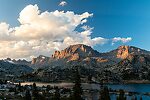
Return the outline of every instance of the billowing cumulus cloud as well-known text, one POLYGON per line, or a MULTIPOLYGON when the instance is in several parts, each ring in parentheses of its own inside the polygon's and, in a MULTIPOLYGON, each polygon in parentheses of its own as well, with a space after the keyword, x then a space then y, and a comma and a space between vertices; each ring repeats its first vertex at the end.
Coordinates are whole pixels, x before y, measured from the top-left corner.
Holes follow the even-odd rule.
POLYGON ((57 11, 49 12, 48 11, 42 12, 40 11, 37 5, 28 5, 20 12, 18 20, 20 23, 20 25, 12 28, 7 23, 3 22, 0 23, 0 53, 0 58, 4 58, 8 57, 15 58, 28 58, 31 56, 37 56, 41 54, 45 55, 50 56, 50 54, 54 52, 54 50, 60 50, 65 48, 70 45, 75 44, 81 43, 86 45, 93 46, 97 44, 104 44, 109 40, 101 37, 97 37, 93 38, 91 36, 93 28, 89 27, 90 26, 85 25, 87 21, 88 18, 93 16, 94 15, 87 12, 86 12, 82 14, 76 14, 72 11, 66 11, 68 12, 61 11, 55 10, 57 11), (75 30, 78 28, 82 28, 81 29, 80 31, 75 30))
POLYGON ((9 29, 9 24, 8 24, 4 22, 0 23, 0 41, 8 41, 12 39, 13 38, 12 35, 11 31, 14 29, 10 28, 9 29))
POLYGON ((61 50, 65 48, 70 45, 77 44, 85 44, 90 46, 94 46, 98 44, 101 45, 105 44, 108 41, 112 41, 112 43, 119 42, 121 42, 120 41, 124 43, 128 42, 132 40, 132 38, 124 38, 116 37, 112 39, 108 39, 101 37, 96 37, 92 38, 91 35, 92 35, 92 31, 94 28, 87 25, 86 24, 89 18, 93 16, 94 15, 87 12, 80 14, 76 14, 72 11, 66 11, 68 12, 61 11, 55 10, 57 11, 49 12, 48 11, 42 12, 40 11, 38 6, 36 5, 28 5, 21 11, 19 15, 18 20, 20 23, 20 25, 15 27, 10 27, 10 25, 4 22, 0 22, 0 58, 4 58, 8 57, 13 58, 25 58, 29 59, 30 57, 34 57, 40 55, 44 55, 49 56, 56 50, 61 50), (80 29, 80 31, 78 30, 76 29, 80 29))
POLYGON ((67 2, 65 1, 61 1, 59 4, 59 6, 63 6, 67 5, 67 2))

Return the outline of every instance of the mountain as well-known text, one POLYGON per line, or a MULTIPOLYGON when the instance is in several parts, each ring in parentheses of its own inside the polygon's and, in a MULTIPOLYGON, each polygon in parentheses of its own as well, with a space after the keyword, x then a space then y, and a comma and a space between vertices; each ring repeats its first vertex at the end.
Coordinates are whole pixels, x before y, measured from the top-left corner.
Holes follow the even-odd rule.
POLYGON ((35 69, 35 73, 40 79, 40 76, 42 80, 46 80, 48 76, 49 77, 53 80, 64 80, 71 79, 69 74, 73 73, 73 68, 74 70, 75 66, 80 66, 80 69, 83 77, 85 78, 90 75, 99 80, 103 78, 105 79, 103 80, 109 80, 116 81, 124 79, 143 79, 140 77, 145 77, 145 79, 148 79, 149 72, 150 68, 149 66, 150 56, 150 52, 133 46, 121 46, 116 49, 109 52, 104 53, 100 53, 89 46, 87 46, 83 44, 75 44, 77 45, 72 45, 63 50, 59 51, 55 51, 53 55, 49 57, 44 56, 40 55, 39 57, 33 59, 31 65, 31 67, 35 69), (132 77, 129 76, 131 75, 132 77))
POLYGON ((32 63, 33 68, 39 67, 37 68, 44 66, 70 66, 67 64, 73 63, 73 65, 77 65, 80 61, 80 64, 87 65, 87 64, 93 66, 99 67, 101 66, 112 65, 117 63, 126 58, 130 55, 140 55, 144 54, 146 55, 150 55, 150 52, 136 47, 130 46, 121 46, 116 49, 109 52, 104 53, 100 53, 97 51, 93 49, 89 46, 87 46, 83 44, 75 44, 77 45, 72 45, 63 50, 59 51, 55 51, 53 55, 50 57, 48 57, 40 55, 39 57, 35 58, 33 58, 32 63))
POLYGON ((32 59, 32 61, 21 60, 17 60, 8 58, 3 60, 0 60, 0 78, 8 77, 12 76, 16 77, 20 77, 26 80, 35 81, 43 81, 48 82, 53 81, 65 81, 63 80, 72 81, 73 77, 74 69, 78 66, 79 69, 82 76, 82 78, 86 83, 90 77, 97 81, 104 80, 108 82, 119 82, 123 80, 135 80, 133 79, 140 80, 145 79, 145 80, 149 79, 150 81, 150 51, 148 51, 132 46, 120 46, 116 49, 109 52, 103 53, 101 53, 95 50, 89 46, 82 44, 75 44, 77 45, 72 45, 63 50, 59 51, 56 51, 49 57, 41 55, 37 57, 32 59))
POLYGON ((150 55, 150 51, 148 51, 132 46, 119 46, 118 48, 109 52, 105 53, 104 53, 101 55, 105 58, 114 60, 116 62, 121 61, 121 60, 126 58, 130 55, 134 54, 135 55, 140 55, 145 54, 146 55, 150 55))
POLYGON ((139 80, 146 79, 150 79, 150 77, 147 75, 150 75, 150 52, 133 46, 122 46, 118 47, 118 48, 114 50, 104 54, 104 55, 106 58, 113 59, 116 63, 112 65, 108 68, 106 69, 114 73, 118 73, 116 74, 121 77, 124 80, 135 80, 135 79, 139 80))
POLYGON ((103 58, 99 55, 102 55, 97 51, 93 49, 89 46, 87 46, 82 44, 78 44, 76 45, 72 45, 63 50, 59 51, 55 51, 54 54, 50 57, 48 57, 40 55, 39 57, 35 58, 34 57, 32 61, 31 65, 32 63, 32 68, 39 68, 44 66, 45 67, 52 67, 61 66, 61 68, 72 66, 78 65, 80 64, 85 66, 88 65, 88 67, 101 66, 98 64, 104 64, 104 66, 107 62, 108 64, 108 60, 103 58))
POLYGON ((10 61, 10 59, 5 60, 7 59, 3 60, 0 60, 0 78, 4 78, 5 77, 6 78, 11 76, 16 77, 20 76, 24 74, 27 74, 33 72, 33 69, 30 67, 26 65, 16 64, 14 62, 10 61))
POLYGON ((17 60, 9 58, 5 58, 7 59, 4 59, 4 61, 15 64, 26 65, 30 66, 31 62, 29 61, 24 60, 26 59, 20 60, 22 59, 17 60))
POLYGON ((72 45, 61 51, 55 51, 55 52, 52 56, 52 58, 57 59, 62 59, 63 58, 68 60, 69 61, 77 60, 81 60, 87 57, 99 57, 100 55, 100 53, 98 51, 94 50, 89 46, 87 46, 82 44, 78 44, 76 45, 72 45))
POLYGON ((42 55, 38 56, 37 58, 33 58, 31 62, 31 64, 42 64, 46 62, 48 62, 49 59, 50 58, 42 55))
POLYGON ((139 80, 146 79, 150 79, 149 74, 150 76, 150 55, 144 55, 146 54, 139 55, 134 54, 127 56, 126 59, 124 59, 118 63, 113 66, 111 66, 111 69, 114 69, 111 71, 119 74, 121 74, 118 76, 123 76, 121 77, 125 80, 129 79, 131 80, 135 79, 139 80))

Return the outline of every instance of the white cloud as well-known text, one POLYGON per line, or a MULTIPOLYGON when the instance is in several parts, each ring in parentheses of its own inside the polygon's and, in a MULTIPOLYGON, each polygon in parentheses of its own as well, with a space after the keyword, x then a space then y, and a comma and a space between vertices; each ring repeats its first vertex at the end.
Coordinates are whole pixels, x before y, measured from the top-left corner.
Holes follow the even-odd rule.
POLYGON ((129 42, 133 39, 130 37, 124 38, 118 37, 114 37, 112 40, 112 45, 116 42, 120 42, 125 43, 129 42))
POLYGON ((0 41, 8 41, 12 39, 13 38, 11 32, 13 29, 11 28, 9 28, 9 24, 5 23, 6 22, 1 22, 0 25, 0 41))
POLYGON ((67 2, 65 1, 61 1, 59 4, 59 6, 63 6, 67 5, 67 2))
POLYGON ((93 32, 92 32, 94 28, 87 25, 86 24, 89 18, 93 16, 94 15, 87 12, 86 12, 82 14, 76 14, 72 11, 66 11, 68 12, 61 11, 55 10, 57 11, 49 12, 48 11, 42 12, 40 11, 37 5, 28 5, 20 12, 18 20, 20 23, 20 25, 12 28, 7 23, 3 22, 0 23, 0 58, 4 58, 8 57, 13 58, 25 58, 30 59, 30 57, 34 57, 40 55, 44 55, 49 56, 56 50, 61 50, 65 48, 70 45, 77 44, 83 44, 91 46, 93 46, 98 45, 96 44, 102 45, 106 43, 110 40, 114 43, 120 41, 124 43, 128 42, 132 40, 132 38, 124 38, 116 37, 112 39, 108 39, 101 37, 96 37, 92 38, 91 36, 93 32), (83 30, 79 31, 78 32, 77 28, 81 28, 83 30))
POLYGON ((0 23, 0 49, 1 55, 0 53, 0 58, 4 58, 8 57, 15 58, 29 58, 32 56, 37 56, 41 54, 44 55, 48 56, 56 50, 60 50, 65 48, 70 45, 79 43, 81 44, 85 44, 91 46, 93 46, 97 44, 102 44, 106 43, 108 39, 106 39, 101 37, 97 37, 93 38, 91 36, 93 28, 89 27, 90 26, 85 25, 87 21, 88 18, 93 16, 94 15, 87 12, 86 12, 82 14, 76 14, 72 11, 66 11, 68 12, 61 11, 55 10, 57 11, 49 12, 48 11, 42 12, 40 11, 37 5, 28 5, 20 12, 18 20, 20 23, 20 25, 15 27, 10 28, 9 24, 5 23, 4 22, 0 23), (77 31, 76 29, 78 26, 78 29, 81 25, 83 30, 81 31, 77 31))

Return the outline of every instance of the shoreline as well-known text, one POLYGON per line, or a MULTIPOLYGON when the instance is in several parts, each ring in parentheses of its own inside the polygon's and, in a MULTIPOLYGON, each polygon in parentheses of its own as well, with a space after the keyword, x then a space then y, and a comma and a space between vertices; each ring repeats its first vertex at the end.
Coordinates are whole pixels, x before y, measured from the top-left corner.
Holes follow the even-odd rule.
POLYGON ((124 80, 123 83, 126 84, 150 84, 150 80, 124 80))
MULTIPOLYGON (((102 84, 107 85, 115 85, 128 84, 150 84, 150 81, 148 80, 125 80, 119 83, 117 82, 105 82, 102 84)), ((43 84, 41 83, 46 84, 74 84, 74 82, 62 81, 64 82, 40 82, 36 81, 38 82, 34 81, 35 82, 28 81, 24 81, 26 82, 21 82, 21 84, 30 83, 28 84, 37 83, 43 84)), ((84 84, 100 84, 98 83, 90 82, 92 83, 86 82, 81 83, 84 84)), ((16 83, 18 83, 17 81, 16 83)))

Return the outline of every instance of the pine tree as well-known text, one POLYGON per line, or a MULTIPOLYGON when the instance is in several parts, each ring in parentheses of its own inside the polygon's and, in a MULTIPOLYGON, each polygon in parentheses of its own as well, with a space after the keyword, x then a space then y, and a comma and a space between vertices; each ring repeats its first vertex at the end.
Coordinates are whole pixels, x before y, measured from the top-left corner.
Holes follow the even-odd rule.
POLYGON ((37 91, 36 83, 33 83, 32 90, 33 100, 39 100, 38 89, 37 91))
POLYGON ((118 95, 117 100, 126 100, 126 97, 123 95, 125 94, 124 90, 120 89, 119 92, 119 97, 118 95))
POLYGON ((74 90, 73 95, 73 100, 82 100, 82 96, 81 98, 82 93, 81 82, 80 75, 78 69, 76 69, 75 74, 75 84, 73 88, 73 92, 74 90))
POLYGON ((100 84, 99 84, 101 89, 105 88, 104 87, 103 80, 104 79, 100 80, 100 84))
POLYGON ((131 100, 137 100, 137 97, 134 95, 131 100))
POLYGON ((105 86, 100 92, 100 100, 110 100, 109 92, 108 87, 105 86))
POLYGON ((22 90, 21 83, 19 81, 18 87, 18 91, 21 92, 22 90))
POLYGON ((26 90, 25 96, 25 100, 31 100, 31 95, 29 90, 26 90))
POLYGON ((56 90, 54 95, 53 100, 60 100, 60 95, 58 87, 56 87, 55 90, 56 90))

